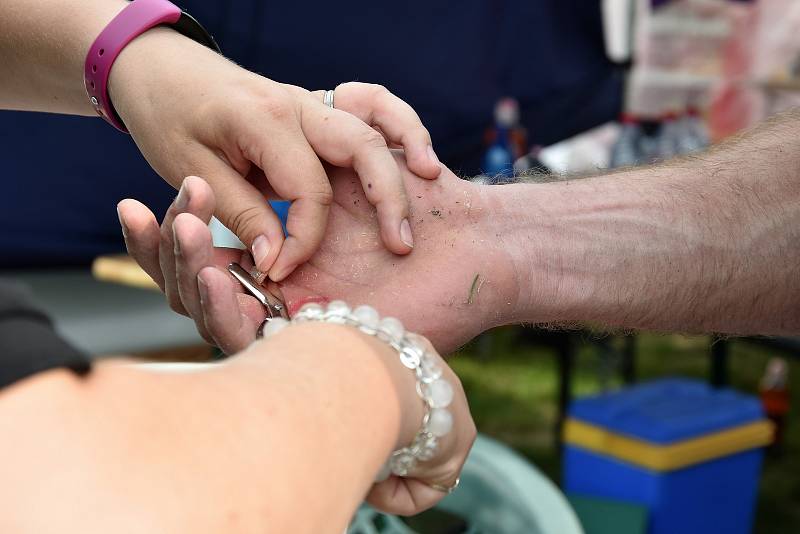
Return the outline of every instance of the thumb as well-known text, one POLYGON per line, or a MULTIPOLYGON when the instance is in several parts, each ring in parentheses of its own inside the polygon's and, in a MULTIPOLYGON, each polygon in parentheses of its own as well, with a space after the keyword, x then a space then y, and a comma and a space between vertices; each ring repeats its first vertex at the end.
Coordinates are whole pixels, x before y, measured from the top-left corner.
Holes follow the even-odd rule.
POLYGON ((282 225, 278 217, 269 205, 266 198, 258 189, 224 161, 213 154, 208 154, 204 162, 204 177, 213 189, 216 199, 215 216, 241 240, 252 254, 256 268, 265 276, 277 258, 284 240, 282 225))

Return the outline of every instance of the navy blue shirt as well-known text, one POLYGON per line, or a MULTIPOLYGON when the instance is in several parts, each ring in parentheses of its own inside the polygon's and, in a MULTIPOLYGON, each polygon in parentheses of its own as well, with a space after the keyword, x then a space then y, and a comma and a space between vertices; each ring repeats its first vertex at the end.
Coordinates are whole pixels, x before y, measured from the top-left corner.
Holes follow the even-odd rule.
MULTIPOLYGON (((605 58, 598 0, 413 0, 390 4, 361 0, 333 4, 315 0, 300 2, 269 2, 254 0, 187 0, 180 3, 214 34, 225 54, 246 67, 275 80, 314 89, 326 89, 351 80, 383 84, 414 107, 431 133, 438 156, 458 174, 473 175, 478 173, 485 129, 491 125, 494 103, 503 96, 513 96, 521 103, 521 119, 532 143, 547 145, 617 117, 621 105, 622 81, 620 71, 605 58)), ((0 267, 47 266, 89 263, 96 255, 124 250, 114 207, 121 198, 135 197, 163 214, 175 192, 152 172, 129 137, 116 131, 99 119, 0 111, 0 184, 0 267)))

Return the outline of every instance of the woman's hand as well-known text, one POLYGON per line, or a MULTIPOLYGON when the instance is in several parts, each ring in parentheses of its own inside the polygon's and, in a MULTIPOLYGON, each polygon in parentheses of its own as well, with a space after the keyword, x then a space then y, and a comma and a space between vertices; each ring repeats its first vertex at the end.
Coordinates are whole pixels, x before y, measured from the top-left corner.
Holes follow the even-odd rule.
POLYGON ((438 177, 441 167, 431 147, 430 136, 411 107, 380 86, 346 82, 335 89, 335 110, 322 104, 322 92, 311 93, 300 88, 272 81, 242 68, 172 30, 159 27, 138 37, 123 50, 112 68, 109 86, 113 103, 146 159, 160 175, 177 188, 187 174, 201 175, 212 185, 216 198, 215 215, 247 245, 259 270, 278 282, 313 255, 323 239, 333 195, 322 161, 354 169, 368 201, 376 207, 382 245, 395 254, 408 254, 414 244, 408 218, 408 201, 400 171, 386 144, 405 147, 411 169, 420 176, 431 179, 438 177), (287 223, 289 236, 284 239, 281 224, 264 197, 293 200, 287 223))
MULTIPOLYGON (((442 377, 453 386, 454 394, 453 400, 448 408, 453 418, 452 430, 440 439, 434 457, 427 461, 418 462, 416 466, 406 477, 390 476, 386 479, 373 485, 366 498, 369 503, 379 510, 398 515, 413 515, 432 507, 448 493, 441 488, 452 488, 456 483, 477 435, 476 429, 461 382, 457 376, 426 339, 418 336, 419 341, 427 348, 427 352, 435 358, 442 370, 442 377)), ((397 448, 408 446, 420 428, 423 414, 421 401, 417 393, 414 374, 401 364, 396 351, 392 349, 388 351, 389 364, 392 371, 399 374, 398 392, 401 402, 402 416, 401 433, 397 448)))
MULTIPOLYGON (((389 385, 379 388, 382 400, 396 401, 399 412, 399 427, 393 426, 392 431, 399 431, 391 439, 391 450, 384 451, 379 459, 383 463, 393 451, 410 445, 421 427, 426 408, 417 391, 416 372, 409 370, 400 360, 397 350, 376 337, 364 334, 353 327, 315 322, 294 323, 252 345, 228 361, 252 360, 251 375, 258 372, 258 367, 271 365, 270 355, 283 358, 287 351, 308 351, 310 345, 319 360, 336 360, 339 371, 331 371, 322 364, 317 369, 325 373, 315 378, 323 383, 319 387, 337 389, 335 375, 348 366, 348 358, 341 353, 353 353, 362 342, 368 346, 373 359, 368 364, 378 361, 390 380, 389 385), (328 343, 322 348, 311 340, 324 338, 319 332, 337 328, 336 344, 328 343)), ((426 339, 421 336, 414 336, 442 370, 441 377, 453 387, 453 398, 447 409, 452 417, 452 429, 439 439, 433 457, 426 461, 418 461, 415 467, 404 477, 392 475, 372 485, 365 499, 375 507, 387 513, 402 515, 413 515, 432 507, 448 493, 443 489, 453 487, 458 479, 476 437, 476 429, 461 382, 457 376, 426 339)), ((339 454, 357 455, 361 452, 362 462, 370 462, 374 458, 372 448, 381 440, 377 437, 364 444, 363 451, 351 451, 339 454)), ((370 475, 370 482, 374 481, 380 469, 376 468, 370 475)), ((309 387, 303 384, 289 384, 293 388, 309 387)), ((366 416, 372 409, 364 407, 366 416)))
MULTIPOLYGON (((371 304, 381 313, 399 317, 408 328, 429 338, 440 352, 447 353, 486 329, 515 320, 515 307, 519 297, 517 280, 500 235, 494 234, 483 188, 459 179, 446 169, 437 181, 420 180, 406 168, 401 154, 396 154, 411 201, 411 221, 418 238, 414 254, 399 258, 381 247, 374 209, 367 201, 352 170, 330 168, 334 194, 329 226, 319 251, 284 282, 268 285, 273 293, 281 294, 291 314, 306 302, 342 299, 352 304, 371 304)), ((213 248, 208 223, 214 210, 214 192, 201 178, 191 177, 185 180, 178 200, 169 209, 160 228, 152 212, 135 200, 123 200, 118 207, 129 252, 165 292, 172 308, 193 317, 203 337, 229 354, 242 349, 253 341, 257 328, 265 317, 265 311, 226 271, 227 264, 239 261, 247 270, 253 266, 249 253, 237 249, 213 248)))

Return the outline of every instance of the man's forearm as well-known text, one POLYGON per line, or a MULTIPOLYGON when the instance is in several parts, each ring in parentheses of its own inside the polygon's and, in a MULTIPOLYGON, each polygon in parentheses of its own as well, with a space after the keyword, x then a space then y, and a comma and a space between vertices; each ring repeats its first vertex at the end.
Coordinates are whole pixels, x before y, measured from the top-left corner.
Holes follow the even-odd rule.
POLYGON ((621 171, 602 177, 538 185, 511 185, 492 188, 495 219, 518 276, 520 292, 517 319, 529 322, 589 321, 615 327, 750 334, 797 333, 800 329, 800 114, 791 112, 708 152, 653 167, 621 171))

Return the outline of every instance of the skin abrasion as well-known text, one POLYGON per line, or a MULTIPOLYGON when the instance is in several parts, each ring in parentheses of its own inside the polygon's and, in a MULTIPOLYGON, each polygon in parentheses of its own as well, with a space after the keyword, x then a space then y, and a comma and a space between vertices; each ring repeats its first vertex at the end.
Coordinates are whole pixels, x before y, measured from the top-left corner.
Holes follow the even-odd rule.
POLYGON ((485 281, 485 278, 481 277, 480 273, 476 273, 473 279, 471 284, 466 302, 467 305, 472 305, 475 301, 479 293, 481 288, 485 281))

